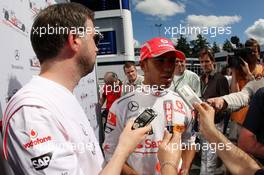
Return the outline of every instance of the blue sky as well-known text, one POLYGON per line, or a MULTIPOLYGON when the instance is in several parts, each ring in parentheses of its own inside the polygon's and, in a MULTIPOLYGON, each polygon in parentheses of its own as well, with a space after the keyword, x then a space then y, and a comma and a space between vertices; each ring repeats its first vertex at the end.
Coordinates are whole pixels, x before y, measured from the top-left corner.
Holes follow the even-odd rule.
MULTIPOLYGON (((169 38, 173 37, 177 38, 177 29, 179 29, 180 25, 185 26, 190 26, 199 27, 202 29, 206 28, 211 30, 211 34, 204 35, 211 43, 215 41, 219 44, 222 45, 224 41, 234 35, 237 35, 243 43, 247 38, 252 37, 258 40, 262 44, 264 44, 264 0, 249 0, 251 1, 243 0, 189 0, 132 0, 132 6, 131 8, 134 34, 134 39, 138 41, 141 45, 145 41, 159 35, 159 27, 155 27, 155 24, 162 24, 160 31, 161 36, 169 38), (218 31, 220 28, 224 28, 224 32, 217 33, 215 37, 210 37, 215 35, 215 27, 218 31), (174 27, 175 35, 171 34, 172 27, 174 27)), ((194 39, 195 35, 188 34, 190 35, 186 35, 189 40, 194 39)))

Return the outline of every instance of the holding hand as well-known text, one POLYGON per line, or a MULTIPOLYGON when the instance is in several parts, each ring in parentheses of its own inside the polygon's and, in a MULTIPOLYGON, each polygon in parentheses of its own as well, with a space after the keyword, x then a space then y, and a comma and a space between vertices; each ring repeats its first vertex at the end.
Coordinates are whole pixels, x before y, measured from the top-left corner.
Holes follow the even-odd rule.
POLYGON ((127 154, 127 156, 131 153, 133 152, 136 147, 142 140, 146 138, 147 134, 147 133, 151 131, 151 125, 146 126, 142 128, 138 128, 134 130, 131 129, 134 122, 134 120, 129 120, 126 125, 126 126, 121 134, 119 138, 119 142, 117 148, 118 151, 127 154))
POLYGON ((181 133, 177 132, 173 133, 175 134, 171 134, 166 130, 165 129, 164 136, 164 137, 159 147, 158 156, 159 162, 160 160, 161 169, 161 173, 168 174, 172 173, 177 174, 178 166, 179 162, 181 158, 181 133))
POLYGON ((216 109, 216 111, 219 111, 224 109, 228 106, 227 105, 223 98, 219 97, 215 97, 217 98, 209 98, 207 101, 208 103, 216 109))
POLYGON ((196 103, 193 105, 195 109, 200 113, 198 114, 199 120, 199 127, 202 134, 207 138, 208 133, 209 134, 216 129, 214 122, 215 111, 214 110, 209 104, 205 103, 201 103, 201 104, 196 103))

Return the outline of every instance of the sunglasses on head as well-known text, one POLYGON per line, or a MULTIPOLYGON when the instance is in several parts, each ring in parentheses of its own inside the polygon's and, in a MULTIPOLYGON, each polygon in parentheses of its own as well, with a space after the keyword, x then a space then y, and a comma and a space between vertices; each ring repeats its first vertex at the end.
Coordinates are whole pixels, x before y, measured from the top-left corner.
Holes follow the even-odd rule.
POLYGON ((100 42, 104 37, 100 32, 96 32, 93 38, 96 45, 97 46, 98 46, 100 42))

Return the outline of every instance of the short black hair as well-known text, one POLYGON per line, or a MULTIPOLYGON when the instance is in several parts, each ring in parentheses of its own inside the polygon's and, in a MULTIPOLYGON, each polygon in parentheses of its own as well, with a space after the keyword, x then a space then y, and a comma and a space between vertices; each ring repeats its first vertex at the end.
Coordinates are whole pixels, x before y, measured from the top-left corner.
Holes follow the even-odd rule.
POLYGON ((125 62, 125 63, 123 67, 124 72, 125 72, 125 68, 129 68, 133 66, 134 67, 136 68, 136 65, 134 61, 129 61, 125 62))

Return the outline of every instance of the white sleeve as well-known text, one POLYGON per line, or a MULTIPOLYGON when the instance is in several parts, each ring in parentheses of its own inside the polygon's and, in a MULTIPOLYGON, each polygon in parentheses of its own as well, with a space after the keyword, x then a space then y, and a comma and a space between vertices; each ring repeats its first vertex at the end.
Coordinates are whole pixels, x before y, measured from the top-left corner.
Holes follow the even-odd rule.
POLYGON ((14 171, 18 174, 43 174, 54 175, 61 174, 82 175, 84 174, 78 163, 78 159, 74 150, 74 148, 68 139, 67 134, 63 127, 59 125, 59 123, 52 114, 52 113, 43 108, 26 106, 21 108, 14 114, 10 120, 6 137, 7 141, 8 161, 14 171))
POLYGON ((232 93, 228 95, 223 96, 223 98, 227 104, 229 109, 232 111, 234 111, 238 110, 243 107, 247 105, 248 105, 250 100, 259 88, 264 87, 264 80, 263 78, 259 80, 254 80, 247 83, 246 85, 240 92, 232 93))
POLYGON ((121 117, 126 117, 124 116, 120 116, 120 114, 118 112, 117 105, 115 101, 109 111, 109 113, 107 119, 107 121, 105 131, 105 139, 103 145, 103 149, 105 156, 105 160, 108 162, 111 158, 115 150, 119 140, 119 137, 123 130, 124 126, 124 124, 122 124, 121 117))

